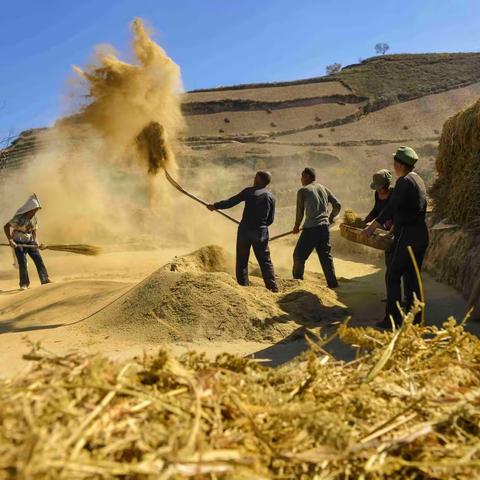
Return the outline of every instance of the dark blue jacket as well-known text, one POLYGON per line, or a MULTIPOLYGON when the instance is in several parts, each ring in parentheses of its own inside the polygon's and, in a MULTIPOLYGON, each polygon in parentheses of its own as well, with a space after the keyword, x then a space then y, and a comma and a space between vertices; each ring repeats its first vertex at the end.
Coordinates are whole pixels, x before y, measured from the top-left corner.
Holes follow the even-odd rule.
POLYGON ((393 219, 394 227, 396 231, 405 226, 421 224, 425 222, 427 203, 427 198, 425 184, 419 175, 413 172, 411 172, 406 175, 397 179, 394 190, 390 196, 387 206, 381 212, 376 219, 380 224, 384 224, 388 219, 393 219))
POLYGON ((265 188, 255 187, 248 187, 229 199, 215 203, 214 205, 216 209, 228 209, 244 201, 245 205, 242 217, 241 224, 252 230, 262 227, 267 227, 273 223, 275 212, 275 199, 272 193, 265 188))

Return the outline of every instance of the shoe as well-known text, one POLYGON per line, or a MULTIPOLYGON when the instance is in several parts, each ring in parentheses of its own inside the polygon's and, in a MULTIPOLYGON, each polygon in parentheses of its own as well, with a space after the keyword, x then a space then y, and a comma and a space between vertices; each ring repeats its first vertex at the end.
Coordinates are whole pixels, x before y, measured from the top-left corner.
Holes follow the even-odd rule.
POLYGON ((278 293, 279 291, 278 287, 271 287, 273 288, 268 288, 268 290, 274 293, 278 293))
POLYGON ((328 285, 327 284, 328 288, 333 289, 335 289, 339 287, 339 285, 337 281, 336 283, 328 285))
POLYGON ((42 285, 47 284, 54 283, 49 279, 43 282, 41 282, 42 285))
POLYGON ((20 286, 20 290, 27 290, 28 288, 28 286, 20 286))

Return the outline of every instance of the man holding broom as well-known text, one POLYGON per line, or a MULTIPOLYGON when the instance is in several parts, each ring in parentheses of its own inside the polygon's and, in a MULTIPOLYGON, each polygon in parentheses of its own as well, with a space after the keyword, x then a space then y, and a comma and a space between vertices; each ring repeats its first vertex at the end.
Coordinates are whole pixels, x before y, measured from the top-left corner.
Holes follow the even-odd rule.
MULTIPOLYGON (((411 147, 401 146, 394 155, 394 169, 398 178, 394 189, 387 205, 371 224, 363 231, 368 235, 372 235, 376 228, 380 228, 388 219, 392 218, 394 226, 394 244, 388 261, 386 277, 387 291, 387 298, 386 315, 383 321, 376 324, 381 328, 387 328, 391 327, 390 316, 397 325, 402 324, 402 313, 399 307, 401 300, 401 281, 403 276, 404 291, 406 302, 406 312, 410 310, 414 302, 414 294, 420 300, 420 287, 413 263, 407 247, 412 247, 414 258, 420 270, 429 242, 428 229, 425 221, 427 204, 425 184, 420 176, 412 170, 419 158, 416 153, 411 147)), ((414 321, 420 322, 420 313, 414 321)))
POLYGON ((4 226, 4 230, 9 243, 13 249, 18 263, 20 282, 20 287, 23 291, 28 288, 30 283, 27 267, 27 254, 31 257, 36 266, 39 277, 42 284, 51 283, 48 273, 40 253, 36 238, 36 232, 38 225, 36 217, 36 213, 42 208, 36 194, 30 196, 22 207, 18 209, 13 218, 4 226))
POLYGON ((332 193, 324 186, 316 182, 316 173, 313 168, 307 167, 302 171, 301 178, 302 187, 298 190, 297 195, 296 218, 293 233, 299 233, 301 224, 304 217, 303 229, 293 254, 293 278, 303 280, 305 263, 315 248, 328 286, 333 289, 338 287, 331 251, 329 227, 341 210, 341 205, 332 193), (329 204, 333 205, 330 213, 328 213, 329 204))
POLYGON ((266 188, 271 180, 271 173, 264 171, 258 171, 255 176, 253 186, 246 188, 236 195, 226 200, 207 205, 208 210, 213 211, 231 208, 243 201, 245 205, 242 218, 238 228, 236 251, 236 277, 239 284, 245 286, 249 286, 248 265, 250 251, 252 247, 260 267, 266 288, 274 292, 279 292, 276 282, 268 244, 269 240, 269 234, 268 227, 274 222, 275 208, 275 200, 273 194, 266 188))

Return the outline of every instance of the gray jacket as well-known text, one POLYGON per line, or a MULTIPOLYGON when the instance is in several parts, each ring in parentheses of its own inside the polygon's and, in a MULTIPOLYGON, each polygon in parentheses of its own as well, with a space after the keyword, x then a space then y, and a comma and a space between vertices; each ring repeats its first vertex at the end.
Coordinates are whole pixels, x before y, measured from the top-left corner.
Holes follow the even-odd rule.
POLYGON ((295 226, 299 228, 305 214, 305 220, 303 228, 310 228, 322 225, 329 225, 330 222, 329 217, 333 218, 337 216, 341 209, 341 205, 333 194, 324 186, 318 183, 314 182, 299 189, 297 193, 297 202, 295 226), (332 210, 330 215, 328 211, 328 204, 332 204, 332 210))

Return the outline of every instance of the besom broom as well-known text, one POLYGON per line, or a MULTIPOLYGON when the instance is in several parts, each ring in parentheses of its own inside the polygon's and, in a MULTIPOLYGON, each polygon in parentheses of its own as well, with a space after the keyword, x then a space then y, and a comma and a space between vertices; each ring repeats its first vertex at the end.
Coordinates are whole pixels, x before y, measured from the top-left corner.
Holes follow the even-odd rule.
MULTIPOLYGON (((77 254, 82 255, 91 256, 95 256, 101 254, 101 248, 97 246, 85 244, 52 244, 50 245, 18 245, 19 247, 32 249, 37 248, 44 250, 58 251, 77 254)), ((12 247, 10 244, 1 243, 0 246, 12 247)))

